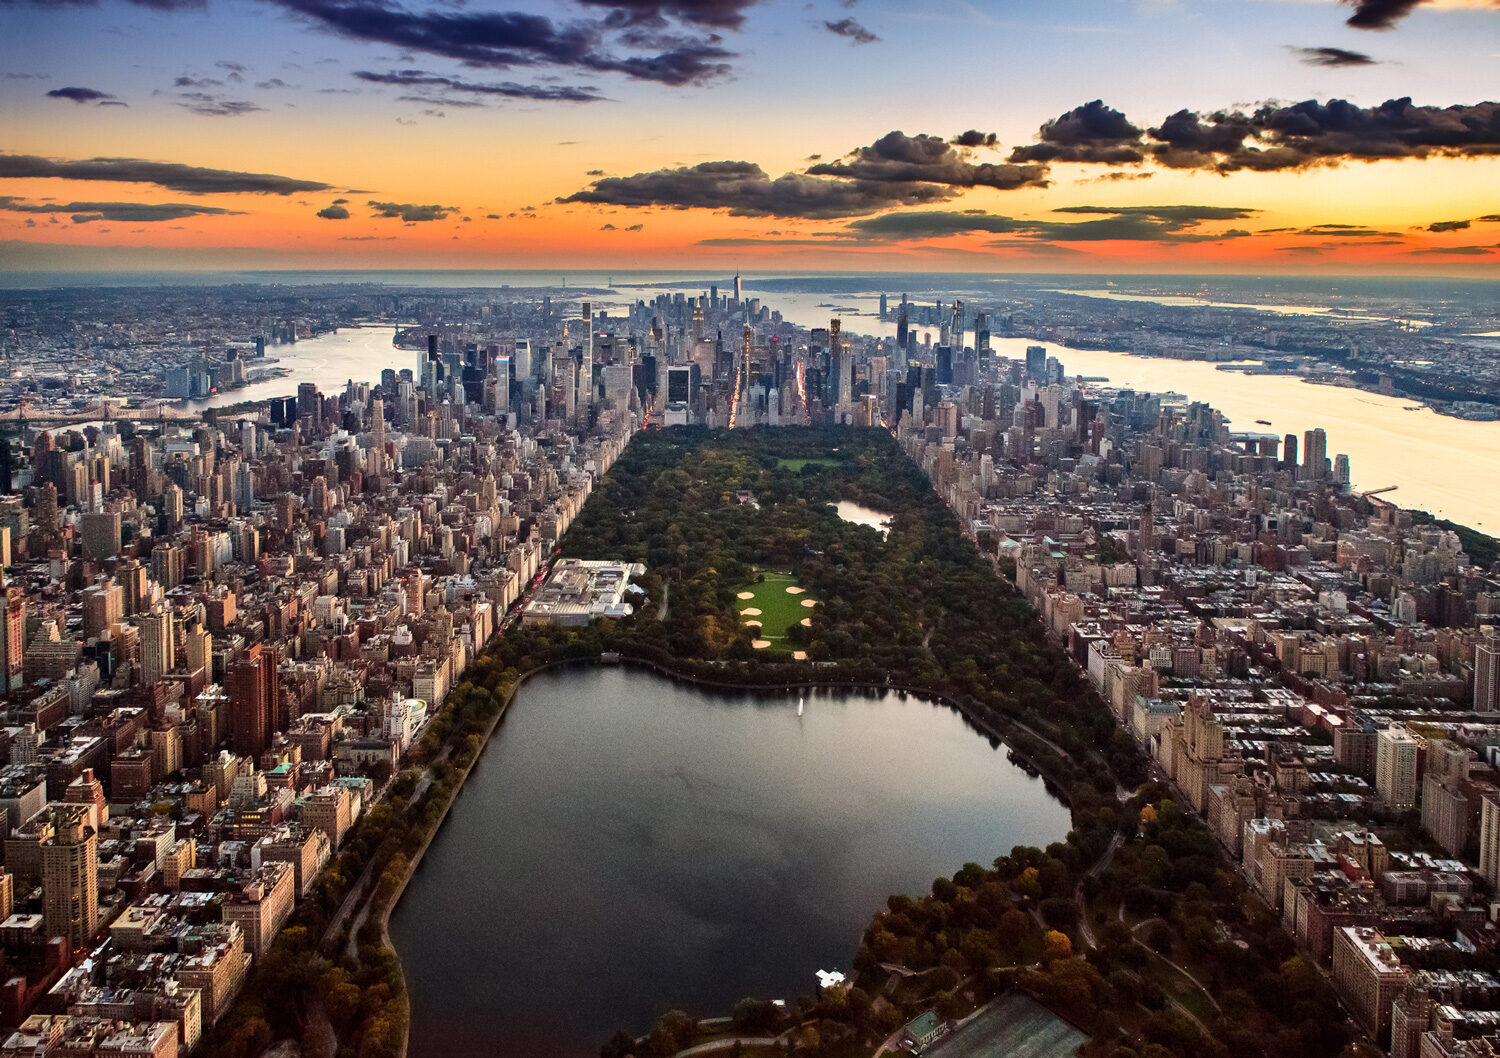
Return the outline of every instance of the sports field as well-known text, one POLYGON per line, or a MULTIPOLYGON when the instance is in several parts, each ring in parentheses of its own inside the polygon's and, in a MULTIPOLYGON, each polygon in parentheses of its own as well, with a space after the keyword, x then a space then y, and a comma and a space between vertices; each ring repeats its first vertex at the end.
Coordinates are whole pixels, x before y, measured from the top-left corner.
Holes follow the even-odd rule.
POLYGON ((794 473, 800 473, 803 468, 808 465, 832 467, 842 465, 840 461, 835 459, 818 457, 819 458, 782 458, 777 460, 778 466, 794 473))
POLYGON ((787 650, 791 648, 785 637, 790 626, 810 617, 814 605, 792 575, 764 571, 764 582, 746 584, 737 589, 736 607, 743 622, 759 622, 760 628, 757 639, 770 644, 764 649, 787 650))

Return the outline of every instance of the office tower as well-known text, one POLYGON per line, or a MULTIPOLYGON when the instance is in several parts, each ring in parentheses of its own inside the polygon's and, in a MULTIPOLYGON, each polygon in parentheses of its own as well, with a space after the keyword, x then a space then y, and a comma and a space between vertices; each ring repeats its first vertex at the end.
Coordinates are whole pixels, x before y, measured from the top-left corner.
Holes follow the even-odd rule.
POLYGON ((1379 800, 1390 807, 1409 808, 1416 804, 1418 744, 1416 739, 1405 727, 1394 725, 1381 731, 1377 736, 1376 749, 1376 787, 1379 800))
POLYGON ((1490 714, 1500 712, 1500 640, 1493 639, 1475 645, 1473 707, 1476 712, 1490 714))
POLYGON ((737 304, 743 302, 742 289, 741 275, 737 272, 733 279, 734 300, 737 304))
POLYGON ((888 298, 886 293, 881 293, 879 305, 879 318, 885 320, 888 316, 888 298))
POLYGON ((97 636, 117 623, 124 614, 124 592, 119 584, 113 582, 91 585, 82 593, 84 633, 86 637, 97 636))
POLYGON ((234 486, 235 506, 242 513, 248 513, 253 509, 255 502, 254 476, 248 464, 241 462, 236 466, 234 474, 234 486))
POLYGON ((121 546, 121 514, 117 511, 95 512, 80 515, 81 540, 85 557, 98 562, 118 556, 121 546))
POLYGON ((1029 378, 1038 381, 1045 379, 1046 373, 1046 351, 1044 346, 1028 346, 1026 352, 1026 372, 1029 378))
POLYGON ((0 693, 18 689, 24 684, 23 665, 27 606, 24 590, 16 588, 6 588, 3 597, 3 609, 0 613, 0 693))
POLYGON ((523 383, 530 380, 533 372, 531 343, 529 339, 516 339, 515 344, 513 362, 513 366, 515 378, 523 383))
POLYGON ((1294 470, 1298 465, 1299 442, 1297 436, 1291 432, 1284 436, 1283 447, 1283 467, 1294 470))
POLYGON ((512 382, 512 360, 506 356, 497 356, 494 361, 495 373, 494 383, 495 391, 494 405, 496 414, 502 416, 508 413, 510 409, 510 389, 512 382))
POLYGON ((974 349, 980 363, 985 365, 989 361, 991 350, 991 325, 989 313, 979 313, 976 317, 975 324, 974 349))
POLYGON ((230 663, 226 676, 230 714, 229 721, 230 732, 236 752, 256 758, 270 745, 274 732, 277 681, 275 654, 258 643, 253 645, 239 658, 230 663))
POLYGON ((321 429, 321 397, 314 383, 304 382, 298 385, 297 396, 297 420, 303 424, 304 432, 316 434, 321 429))
POLYGON ((1304 437, 1303 466, 1305 476, 1309 478, 1321 478, 1327 474, 1326 443, 1326 432, 1320 427, 1305 432, 1304 437))
POLYGON ((904 350, 908 349, 910 338, 910 327, 908 305, 903 294, 903 299, 897 310, 897 320, 896 337, 897 345, 904 350))
POLYGON ((159 605, 149 613, 139 615, 135 623, 140 632, 142 680, 145 685, 154 684, 175 667, 175 654, 171 615, 159 605))
POLYGON ((1349 456, 1345 454, 1338 454, 1334 461, 1334 479, 1337 484, 1347 487, 1350 483, 1351 477, 1349 456))
POLYGON ((42 874, 46 935, 65 937, 72 949, 88 947, 98 929, 97 873, 97 834, 89 824, 90 805, 55 803, 50 808, 53 834, 41 843, 42 874))

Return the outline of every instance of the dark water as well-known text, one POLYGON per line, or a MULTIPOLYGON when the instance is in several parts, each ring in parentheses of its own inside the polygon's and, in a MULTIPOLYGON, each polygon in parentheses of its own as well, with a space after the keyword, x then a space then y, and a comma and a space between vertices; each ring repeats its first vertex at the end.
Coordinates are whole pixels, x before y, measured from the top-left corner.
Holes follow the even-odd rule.
POLYGON ((412 1058, 586 1058, 619 1028, 643 1033, 659 1013, 677 1006, 701 1016, 722 1014, 743 995, 789 999, 812 993, 818 969, 846 969, 864 926, 891 892, 924 892, 933 879, 971 861, 986 863, 1018 844, 1043 846, 1066 835, 1067 811, 949 709, 895 696, 810 695, 799 718, 797 701, 704 693, 631 669, 587 668, 542 675, 527 684, 480 761, 399 907, 391 928, 412 991, 412 1058))

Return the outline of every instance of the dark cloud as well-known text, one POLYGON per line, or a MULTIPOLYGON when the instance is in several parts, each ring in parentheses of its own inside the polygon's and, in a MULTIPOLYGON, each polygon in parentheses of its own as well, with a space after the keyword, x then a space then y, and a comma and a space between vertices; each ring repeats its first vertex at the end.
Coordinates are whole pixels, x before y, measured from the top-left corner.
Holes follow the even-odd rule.
POLYGON ((434 88, 446 91, 507 98, 548 101, 587 102, 603 99, 592 86, 544 85, 530 85, 511 82, 489 83, 471 82, 414 69, 381 73, 360 70, 353 73, 355 77, 370 83, 408 87, 434 88))
POLYGON ((638 223, 623 228, 626 232, 638 232, 643 230, 644 224, 638 223))
POLYGON ((341 204, 336 203, 328 206, 316 212, 316 216, 324 219, 335 220, 345 220, 350 218, 350 213, 346 206, 341 204))
POLYGON ((1295 234, 1306 236, 1336 236, 1342 239, 1362 239, 1399 237, 1399 233, 1382 231, 1346 224, 1320 224, 1301 229, 1296 229, 1295 234))
POLYGON ((1053 213, 1124 215, 1136 215, 1164 221, 1190 223, 1203 221, 1244 219, 1255 215, 1259 210, 1241 207, 1182 205, 1113 207, 1081 205, 1055 208, 1053 213))
POLYGON ((1311 65, 1326 67, 1338 67, 1361 66, 1378 64, 1378 61, 1367 54, 1335 47, 1293 47, 1293 51, 1298 54, 1302 62, 1311 65))
POLYGON ((179 163, 155 162, 138 159, 104 157, 81 160, 58 160, 38 156, 0 153, 0 178, 18 179, 41 178, 152 184, 168 189, 193 194, 234 193, 286 194, 329 190, 332 185, 271 174, 261 174, 199 167, 179 163))
POLYGON ((825 20, 822 25, 831 33, 847 38, 856 44, 865 44, 878 42, 881 38, 852 17, 846 17, 837 21, 825 20))
POLYGON ((1199 230, 1202 222, 1241 219, 1256 211, 1233 207, 1181 206, 1112 207, 1080 206, 1053 210, 1057 213, 1098 214, 1100 219, 1075 222, 1025 220, 973 211, 941 211, 894 213, 853 221, 848 228, 859 237, 902 240, 937 238, 973 233, 1010 234, 1026 239, 1059 242, 1086 242, 1124 240, 1181 243, 1218 241, 1250 235, 1239 228, 1218 233, 1199 230))
POLYGON ((578 0, 585 6, 609 9, 615 21, 637 24, 662 25, 668 16, 685 23, 721 29, 738 29, 743 25, 745 9, 754 5, 757 0, 578 0))
POLYGON ((212 78, 197 78, 187 75, 182 75, 174 79, 172 87, 183 88, 203 88, 220 87, 224 86, 224 81, 212 78))
POLYGON ((91 88, 76 86, 68 86, 51 90, 46 93, 46 97, 66 99, 79 104, 91 102, 97 102, 116 99, 112 94, 91 88))
POLYGON ((470 66, 500 69, 546 64, 602 72, 617 72, 631 78, 676 86, 704 83, 728 72, 727 60, 734 57, 716 34, 690 38, 668 35, 649 39, 641 35, 641 22, 657 27, 665 13, 699 25, 715 25, 727 17, 736 26, 735 15, 745 4, 623 2, 594 4, 612 11, 602 24, 560 24, 543 15, 518 12, 442 9, 414 12, 376 0, 269 0, 325 30, 350 39, 379 43, 462 61, 470 66), (606 35, 629 26, 637 27, 627 46, 663 45, 655 54, 615 56, 606 45, 606 35))
POLYGON ((894 207, 932 203, 953 196, 953 188, 932 184, 836 179, 793 173, 773 179, 757 164, 741 161, 723 161, 596 180, 589 188, 558 200, 564 203, 585 203, 634 207, 657 206, 676 209, 698 208, 724 210, 736 216, 778 216, 820 219, 863 215, 894 207))
POLYGON ((264 107, 249 101, 226 99, 215 94, 200 92, 190 92, 180 94, 177 105, 201 116, 222 117, 229 117, 264 111, 264 107))
POLYGON ((1144 160, 1144 153, 1140 145, 1141 131, 1120 112, 1109 107, 1099 99, 1076 108, 1042 125, 1038 132, 1038 144, 1014 148, 1010 162, 1088 162, 1112 164, 1132 164, 1144 160))
POLYGON ((446 219, 451 213, 458 212, 458 207, 435 205, 419 205, 371 201, 367 203, 375 211, 372 215, 378 218, 397 219, 410 223, 433 221, 446 219))
POLYGON ((611 223, 607 223, 602 225, 599 230, 604 231, 613 231, 617 230, 616 226, 611 223))
POLYGON ((1349 26, 1362 29, 1390 29, 1425 0, 1340 0, 1353 6, 1355 10, 1345 22, 1349 26))
POLYGON ((178 220, 197 216, 244 215, 239 211, 216 207, 187 204, 149 204, 117 202, 32 203, 6 196, 0 198, 0 210, 32 214, 71 214, 75 224, 103 220, 133 223, 178 220))
POLYGON ((1477 256, 1494 254, 1500 245, 1494 246, 1465 245, 1465 246, 1424 248, 1407 251, 1412 255, 1422 255, 1445 256, 1455 255, 1462 256, 1477 256))
POLYGON ((1471 225, 1471 221, 1465 220, 1452 221, 1434 222, 1427 227, 1427 231, 1437 233, 1468 229, 1471 225))
POLYGON ((255 88, 263 90, 271 90, 292 87, 282 79, 273 77, 267 80, 256 83, 255 88))
POLYGON ((1500 154, 1500 104, 1490 102, 1444 107, 1414 105, 1408 97, 1366 108, 1338 99, 1323 103, 1314 100, 1288 105, 1266 104, 1250 112, 1231 110, 1204 114, 1182 109, 1143 133, 1120 114, 1095 100, 1042 127, 1039 144, 1015 149, 1010 160, 1062 161, 1122 164, 1149 158, 1167 167, 1228 173, 1241 170, 1274 171, 1332 165, 1346 161, 1396 158, 1473 157, 1500 154))
POLYGON ((995 133, 985 133, 972 129, 964 132, 953 138, 952 143, 956 146, 973 148, 978 147, 994 147, 999 139, 995 133))
POLYGON ((891 213, 850 222, 849 228, 861 236, 867 237, 901 239, 937 238, 974 232, 1013 233, 1023 230, 1025 223, 1008 217, 982 213, 951 211, 925 211, 921 212, 891 213))
POLYGON ((920 182, 960 187, 986 186, 1005 190, 1047 186, 1045 167, 1040 165, 974 163, 943 138, 924 134, 909 136, 894 130, 869 146, 858 148, 838 161, 818 163, 806 170, 809 175, 838 177, 857 180, 902 183, 920 182))

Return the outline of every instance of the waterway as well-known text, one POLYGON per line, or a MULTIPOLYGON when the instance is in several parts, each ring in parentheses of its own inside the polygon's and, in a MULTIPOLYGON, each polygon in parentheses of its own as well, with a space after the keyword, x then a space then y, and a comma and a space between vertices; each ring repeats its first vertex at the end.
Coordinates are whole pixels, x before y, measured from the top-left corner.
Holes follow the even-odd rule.
MULTIPOLYGON (((1329 459, 1339 452, 1350 455, 1352 486, 1363 491, 1398 486, 1383 497, 1404 507, 1420 508, 1493 535, 1500 534, 1500 508, 1493 497, 1500 486, 1500 422, 1472 422, 1441 415, 1413 401, 1348 388, 1306 383, 1294 377, 1219 371, 1212 363, 1133 356, 1125 353, 1071 349, 1041 342, 1061 360, 1069 376, 1107 377, 1109 387, 1128 387, 1156 392, 1176 391, 1191 400, 1207 402, 1230 418, 1232 432, 1297 434, 1320 427, 1326 430, 1329 459)), ((1023 339, 997 339, 993 344, 999 354, 1021 360, 1026 346, 1040 343, 1023 339)))
POLYGON ((280 396, 294 396, 301 382, 314 382, 325 395, 341 392, 348 381, 378 383, 384 368, 416 370, 418 351, 400 349, 392 344, 396 328, 389 326, 348 327, 294 343, 267 345, 265 361, 247 360, 247 370, 268 367, 289 369, 289 375, 214 394, 209 398, 189 403, 192 408, 226 407, 248 401, 266 400, 280 396))
POLYGON ((840 518, 846 521, 866 526, 876 530, 884 537, 889 533, 891 518, 889 514, 849 501, 838 501, 834 505, 840 518))
POLYGON ((1018 844, 1043 847, 1068 831, 1069 812, 997 748, 948 708, 892 694, 827 693, 775 698, 705 692, 633 669, 590 667, 541 673, 524 686, 467 783, 398 907, 390 928, 412 992, 411 1058, 591 1058, 616 1030, 642 1033, 667 1009, 681 1008, 699 1016, 723 1014, 744 995, 790 1000, 813 993, 816 970, 847 969, 863 929, 891 893, 918 894, 968 861, 986 864, 1018 844))

